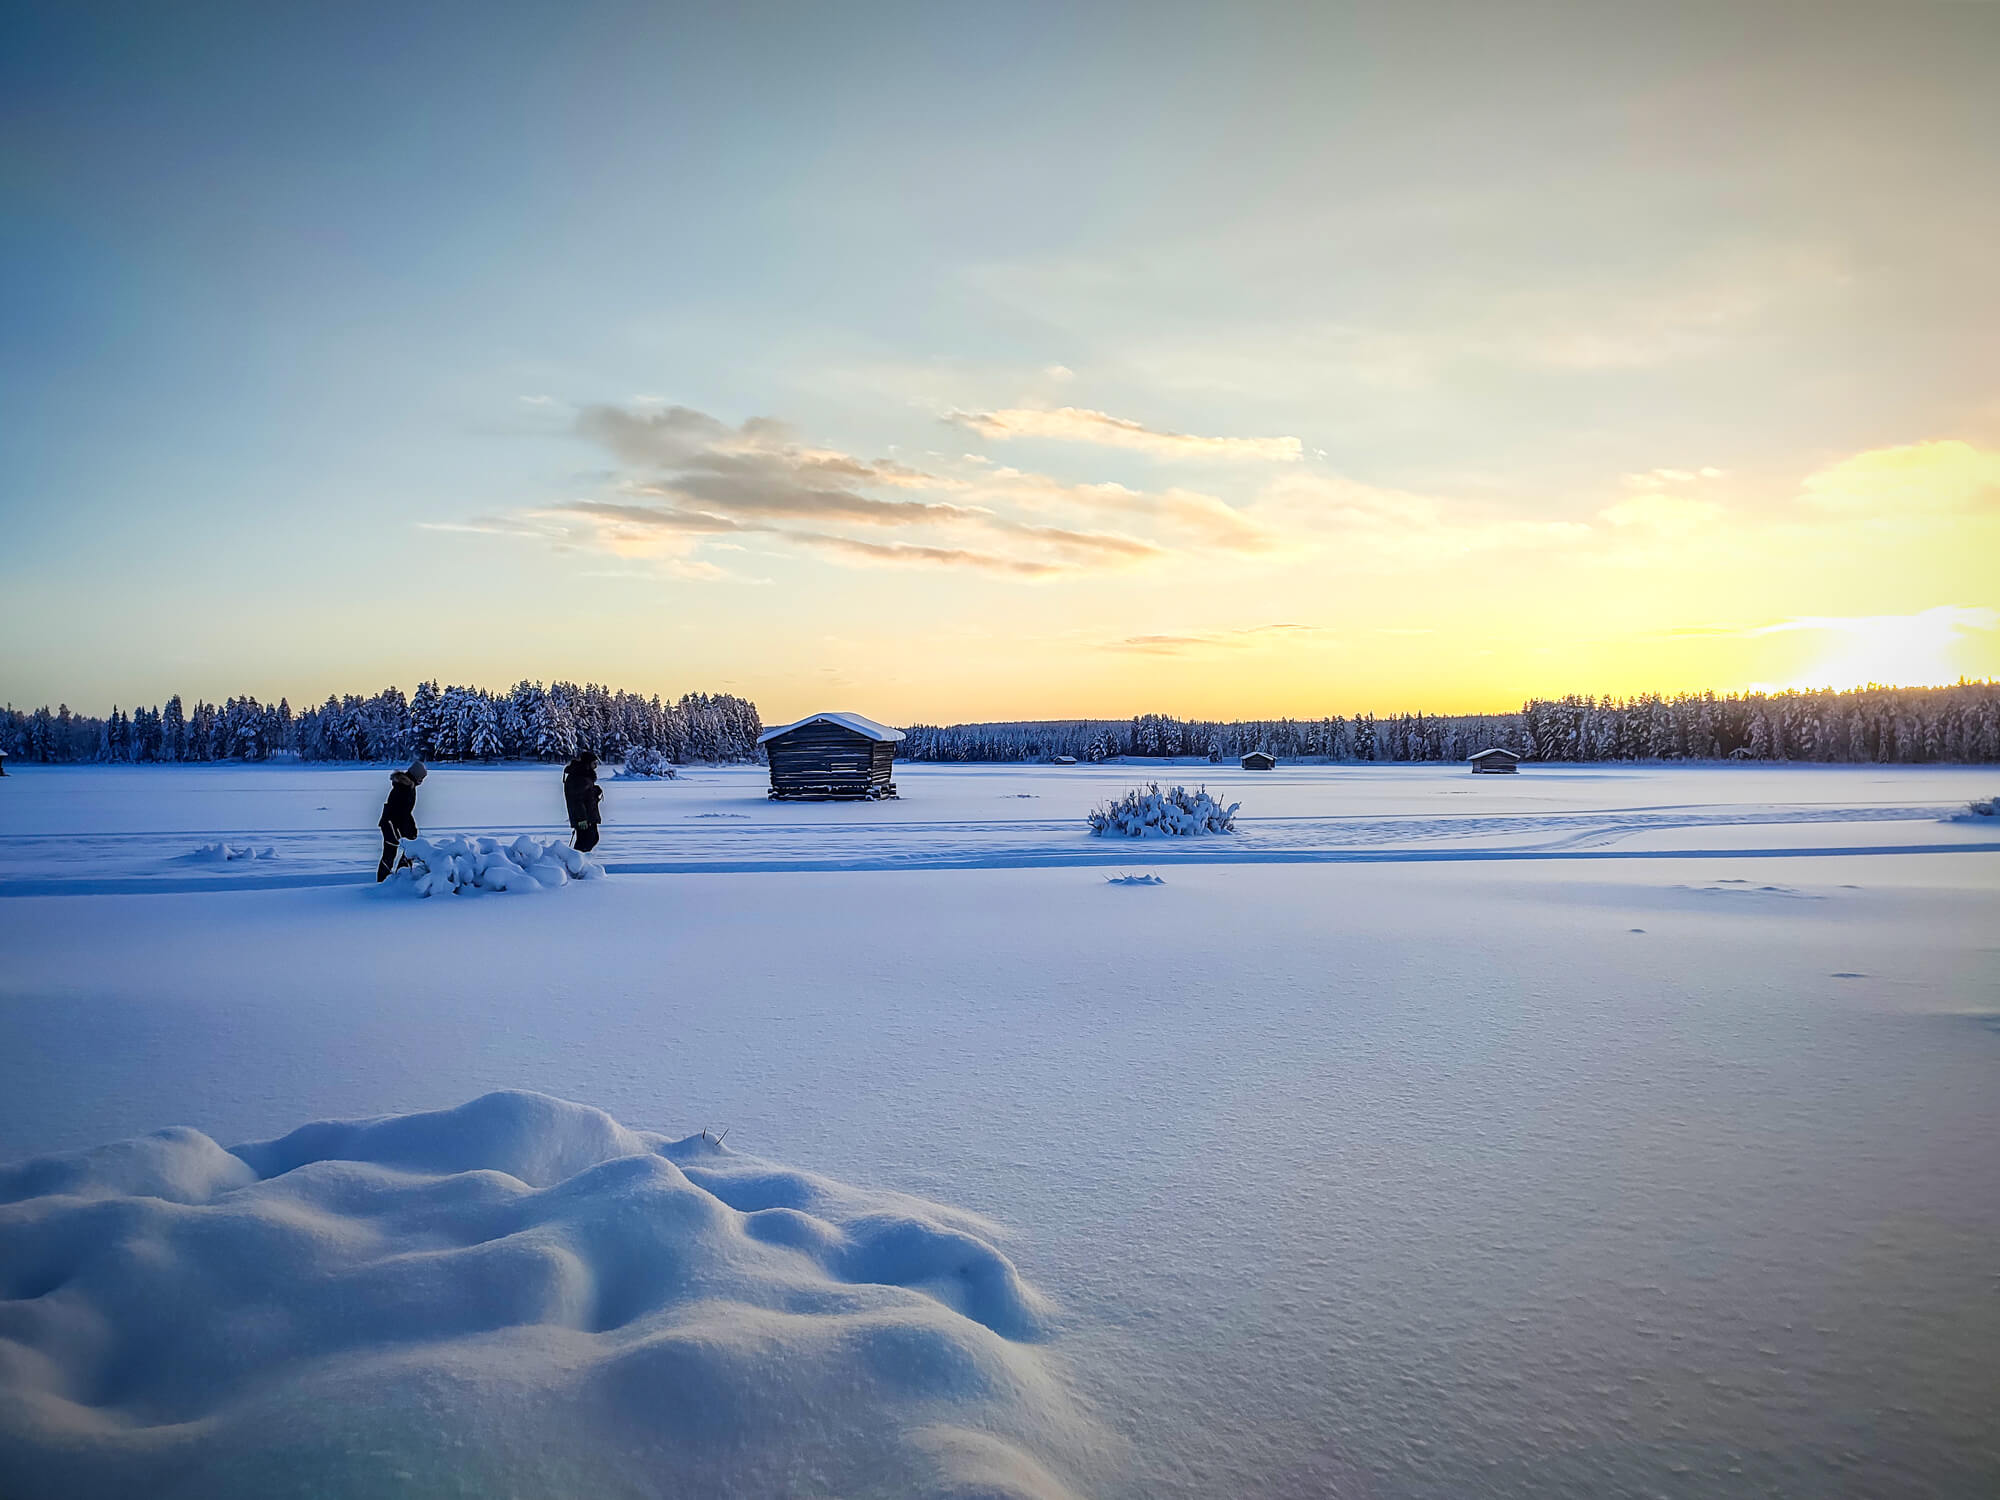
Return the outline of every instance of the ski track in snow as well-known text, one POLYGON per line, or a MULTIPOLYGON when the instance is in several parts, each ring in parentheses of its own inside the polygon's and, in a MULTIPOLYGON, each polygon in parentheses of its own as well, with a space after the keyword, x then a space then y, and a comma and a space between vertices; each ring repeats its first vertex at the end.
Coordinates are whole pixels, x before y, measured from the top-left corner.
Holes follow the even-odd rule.
MULTIPOLYGON (((2000 843, 1946 830, 1955 805, 1695 805, 1531 814, 1239 816, 1237 833, 1184 839, 1092 837, 1075 818, 885 819, 855 807, 852 820, 752 821, 749 813, 675 812, 671 821, 610 822, 599 857, 611 873, 661 874, 847 870, 904 870, 1113 865, 1140 857, 1161 863, 1376 862, 1582 857, 1718 857, 1995 851, 2000 843), (1744 839, 1744 833, 1765 829, 1804 832, 1823 828, 1823 838, 1744 839), (1726 830, 1725 837, 1694 847, 1673 843, 1671 834, 1726 830), (1876 838, 1853 836, 1873 824, 1876 838)), ((199 856, 219 836, 211 830, 0 835, 0 896, 292 888, 368 882, 378 847, 374 830, 261 829, 224 831, 220 837, 257 839, 261 859, 223 862, 199 856)), ((426 835, 549 836, 549 825, 425 826, 426 835)))

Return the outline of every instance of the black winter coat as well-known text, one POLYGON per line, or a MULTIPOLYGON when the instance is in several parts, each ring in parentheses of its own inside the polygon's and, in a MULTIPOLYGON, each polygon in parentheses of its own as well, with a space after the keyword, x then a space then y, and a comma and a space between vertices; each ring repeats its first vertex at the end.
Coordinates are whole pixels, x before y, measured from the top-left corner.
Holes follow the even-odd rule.
POLYGON ((392 786, 383 808, 380 825, 385 835, 400 838, 414 838, 418 836, 418 829, 414 814, 418 786, 403 772, 392 773, 392 786))
POLYGON ((573 827, 599 823, 602 789, 597 783, 594 770, 573 761, 564 771, 564 792, 569 821, 573 827))

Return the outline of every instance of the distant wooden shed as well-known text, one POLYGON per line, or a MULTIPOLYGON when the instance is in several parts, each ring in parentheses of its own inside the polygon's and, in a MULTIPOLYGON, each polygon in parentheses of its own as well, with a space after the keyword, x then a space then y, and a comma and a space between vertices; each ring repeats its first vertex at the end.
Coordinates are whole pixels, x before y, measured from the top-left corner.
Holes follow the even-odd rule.
POLYGON ((849 712, 824 712, 764 731, 758 742, 769 758, 771 799, 875 799, 898 796, 893 777, 894 745, 905 737, 903 732, 849 712))
POLYGON ((1468 758, 1473 773, 1500 774, 1515 774, 1523 757, 1514 751, 1499 747, 1493 747, 1480 751, 1468 758))
POLYGON ((1059 766, 1072 766, 1077 764, 1077 757, 1057 754, 1050 757, 1050 763, 1059 766))
POLYGON ((1274 769, 1277 763, 1274 755, 1261 751, 1252 751, 1241 756, 1241 767, 1246 770, 1267 771, 1274 769))

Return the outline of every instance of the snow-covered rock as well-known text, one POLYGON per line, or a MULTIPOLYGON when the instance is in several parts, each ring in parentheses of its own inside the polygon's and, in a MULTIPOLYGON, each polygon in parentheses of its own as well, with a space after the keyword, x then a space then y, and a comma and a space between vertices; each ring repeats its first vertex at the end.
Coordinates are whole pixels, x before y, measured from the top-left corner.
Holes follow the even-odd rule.
POLYGON ((401 852, 413 862, 410 868, 398 870, 384 887, 393 891, 409 891, 420 897, 471 891, 532 891, 560 886, 573 879, 596 879, 605 876, 604 865, 559 840, 536 840, 524 834, 507 843, 492 837, 401 840, 401 852))
POLYGON ((679 1141, 625 1127, 604 1112, 533 1093, 496 1093, 449 1111, 317 1124, 228 1151, 193 1129, 0 1170, 0 1469, 9 1497, 451 1494, 920 1495, 1053 1496, 1071 1493, 1051 1469, 1092 1446, 1086 1426, 1035 1351, 1047 1314, 978 1218, 898 1195, 860 1190, 733 1152, 705 1133, 679 1141))
POLYGON ((1164 792, 1155 782, 1142 789, 1132 789, 1116 800, 1094 810, 1087 817, 1089 829, 1095 835, 1119 835, 1139 837, 1158 835, 1180 836, 1234 832, 1234 817, 1241 803, 1219 804, 1203 788, 1191 793, 1179 784, 1164 792))

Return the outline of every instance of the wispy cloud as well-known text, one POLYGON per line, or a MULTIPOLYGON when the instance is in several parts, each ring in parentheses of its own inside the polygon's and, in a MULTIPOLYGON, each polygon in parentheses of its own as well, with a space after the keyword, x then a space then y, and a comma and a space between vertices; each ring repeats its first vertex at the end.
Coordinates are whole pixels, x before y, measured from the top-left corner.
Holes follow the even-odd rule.
POLYGON ((1297 462, 1304 456, 1300 439, 1291 436, 1265 437, 1203 436, 1155 429, 1133 420, 1086 408, 1064 407, 1052 409, 1015 408, 974 412, 952 411, 945 418, 994 441, 1030 438, 1086 443, 1137 451, 1164 458, 1297 462))
POLYGON ((1320 626, 1293 623, 1276 623, 1228 630, 1134 635, 1103 644, 1106 650, 1156 655, 1186 655, 1200 652, 1242 650, 1279 639, 1296 638, 1321 632, 1320 626))
POLYGON ((1851 635, 1879 635, 1887 633, 1914 633, 1929 637, 1957 639, 1969 631, 1990 631, 2000 627, 2000 612, 1988 607, 1944 605, 1905 615, 1844 616, 1801 616, 1750 628, 1741 633, 1753 637, 1802 631, 1828 632, 1851 635))
POLYGON ((1725 512, 1723 506, 1715 501, 1685 495, 1650 492, 1627 497, 1602 510, 1600 516, 1615 527, 1646 532, 1657 536, 1678 537, 1692 534, 1720 519, 1725 512))
POLYGON ((1316 546, 1377 565, 1390 564, 1413 566, 1482 553, 1568 549, 1589 541, 1593 528, 1580 522, 1526 518, 1491 505, 1446 499, 1370 485, 1335 476, 1300 474, 1275 481, 1251 509, 1256 520, 1316 546))
POLYGON ((1718 468, 1706 466, 1696 469, 1660 467, 1624 475, 1622 481, 1626 487, 1639 490, 1656 491, 1683 487, 1720 480, 1726 472, 1718 468))

